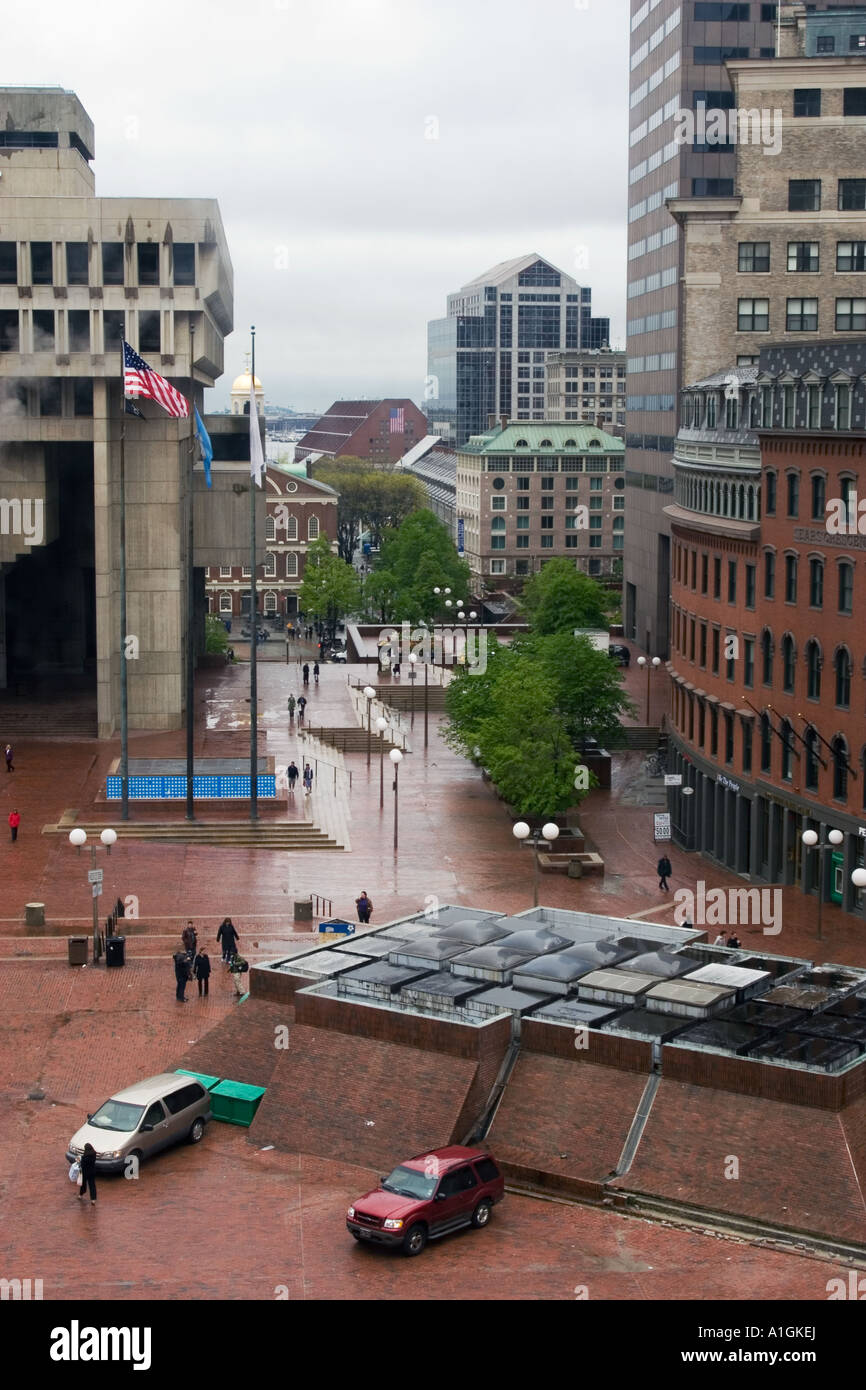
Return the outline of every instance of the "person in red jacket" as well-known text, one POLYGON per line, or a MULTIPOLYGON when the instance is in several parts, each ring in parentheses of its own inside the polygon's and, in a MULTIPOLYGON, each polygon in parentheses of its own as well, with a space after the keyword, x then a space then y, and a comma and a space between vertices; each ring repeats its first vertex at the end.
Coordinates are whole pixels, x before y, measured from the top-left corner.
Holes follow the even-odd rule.
POLYGON ((16 841, 20 824, 20 815, 16 808, 9 813, 8 822, 10 827, 12 843, 16 841))

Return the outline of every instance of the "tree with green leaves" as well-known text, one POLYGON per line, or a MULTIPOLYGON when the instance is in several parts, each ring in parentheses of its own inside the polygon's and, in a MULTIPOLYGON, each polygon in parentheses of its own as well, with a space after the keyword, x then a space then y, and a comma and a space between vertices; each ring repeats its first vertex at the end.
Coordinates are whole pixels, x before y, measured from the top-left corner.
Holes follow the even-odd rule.
POLYGON ((564 558, 550 559, 525 585, 521 599, 533 632, 542 636, 565 631, 572 632, 577 628, 603 629, 608 626, 607 612, 609 597, 600 585, 577 569, 571 560, 564 558))
POLYGON ((205 633, 206 645, 205 649, 208 654, 225 654, 228 649, 228 634, 224 623, 216 614, 206 614, 205 619, 205 633))
POLYGON ((299 605, 302 611, 315 617, 324 623, 327 640, 334 640, 337 623, 343 618, 356 612, 361 604, 361 586, 356 572, 352 566, 331 551, 330 542, 325 535, 321 535, 308 547, 303 581, 299 595, 299 605))
POLYGON ((312 477, 338 491, 337 524, 338 553, 346 562, 351 563, 363 529, 369 528, 372 544, 378 546, 386 528, 398 526, 412 511, 424 506, 426 495, 422 485, 413 475, 395 471, 391 466, 352 456, 342 456, 332 459, 320 459, 311 466, 312 477))
POLYGON ((373 547, 380 547, 386 530, 399 528, 406 518, 426 505, 426 495, 423 485, 412 474, 390 471, 380 471, 369 474, 366 480, 364 502, 364 517, 373 547))
POLYGON ((389 528, 384 535, 378 564, 366 591, 385 622, 422 622, 445 621, 447 612, 441 593, 438 597, 433 590, 451 588, 452 613, 456 614, 459 603, 468 599, 471 578, 468 565, 459 558, 449 530, 427 509, 413 511, 397 528, 389 528))
POLYGON ((599 650, 584 636, 575 638, 569 630, 548 636, 520 638, 515 645, 521 654, 527 653, 554 685, 554 708, 563 720, 569 736, 577 747, 583 747, 590 736, 604 745, 617 741, 623 715, 634 712, 634 707, 624 688, 620 668, 615 665, 606 651, 599 650))

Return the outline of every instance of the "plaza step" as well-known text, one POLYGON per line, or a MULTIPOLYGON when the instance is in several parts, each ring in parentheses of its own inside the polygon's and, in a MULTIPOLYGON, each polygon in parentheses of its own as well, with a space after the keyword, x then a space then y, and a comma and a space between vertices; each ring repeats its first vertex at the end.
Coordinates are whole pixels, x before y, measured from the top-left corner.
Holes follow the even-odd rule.
MULTIPOLYGON (((414 706, 416 711, 423 710, 425 700, 423 679, 404 684, 373 684, 372 688, 376 691, 376 699, 398 710, 409 710, 414 706)), ((428 710, 433 711, 445 710, 447 690, 446 686, 430 683, 427 692, 428 710)))
MULTIPOLYGON (((336 726, 324 727, 303 725, 299 731, 325 745, 338 749, 344 753, 367 753, 367 727, 344 727, 336 726)), ((378 752, 380 741, 378 734, 374 730, 371 735, 371 746, 374 752, 378 752)), ((402 748, 402 744, 393 742, 386 736, 384 746, 387 751, 395 747, 402 748)))
MULTIPOLYGON (((254 824, 247 820, 208 823, 113 821, 119 838, 146 840, 153 842, 232 847, 246 847, 284 851, 332 850, 341 848, 337 841, 311 822, 262 823, 254 824)), ((43 826, 43 833, 68 835, 72 823, 43 826)), ((99 824, 75 823, 75 827, 85 830, 89 837, 97 836, 103 827, 99 824)))

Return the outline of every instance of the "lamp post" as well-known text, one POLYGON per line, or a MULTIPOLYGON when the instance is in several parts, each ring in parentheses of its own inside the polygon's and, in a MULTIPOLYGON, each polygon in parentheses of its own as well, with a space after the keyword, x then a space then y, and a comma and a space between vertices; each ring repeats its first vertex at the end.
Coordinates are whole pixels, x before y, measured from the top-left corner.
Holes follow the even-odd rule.
MULTIPOLYGON (((88 881, 92 888, 93 934, 93 959, 95 965, 99 960, 98 898, 102 895, 102 871, 97 869, 96 864, 97 845, 93 842, 90 846, 90 859, 91 869, 88 875, 88 881)), ((69 833, 68 840, 77 850, 79 854, 87 841, 87 835, 83 828, 76 828, 69 833)), ((109 855, 112 845, 117 841, 117 832, 111 827, 101 830, 99 838, 109 855)))
MULTIPOLYGON (((690 813, 691 802, 686 800, 683 816, 683 819, 686 823, 685 827, 686 849, 692 850, 691 811, 690 813)), ((684 798, 690 798, 694 795, 695 789, 690 786, 682 786, 680 795, 684 798)))
POLYGON ((394 851, 396 854, 398 847, 398 801, 399 765, 403 757, 401 750, 397 748, 393 748, 389 753, 389 757, 394 767, 394 780, 393 784, 394 796, 394 851))
POLYGON ((410 692, 411 700, 410 723, 410 728, 414 730, 414 719, 415 709, 414 694, 416 674, 416 669, 418 658, 417 653, 412 652, 409 657, 410 667, 410 692))
POLYGON ((646 690, 646 709, 645 722, 648 728, 650 724, 650 676, 652 670, 659 667, 662 660, 658 657, 653 657, 649 662, 645 656, 642 655, 637 658, 637 664, 642 668, 646 668, 647 679, 646 690))
POLYGON ((384 806, 384 789, 383 772, 384 750, 384 735, 389 723, 385 718, 380 716, 376 721, 376 726, 380 740, 380 811, 384 806))
MULTIPOLYGON (((437 597, 442 596, 444 601, 444 608, 452 608, 452 599, 448 597, 451 593, 451 588, 447 587, 441 588, 435 585, 433 592, 437 597)), ((443 671, 445 666, 445 636, 444 617, 449 615, 443 615, 442 630, 442 665, 443 671)), ((435 638, 435 618, 434 620, 434 640, 435 638)))
POLYGON ((855 888, 860 891, 866 888, 866 868, 858 867, 851 872, 851 881, 855 888))
MULTIPOLYGON (((538 851, 541 838, 549 845, 559 837, 559 827, 550 821, 536 831, 532 841, 534 865, 534 906, 538 907, 539 891, 539 874, 538 851)), ((512 827, 515 838, 521 843, 527 839, 531 833, 530 826, 525 822, 517 822, 512 827)))
POLYGON ((367 700, 367 758, 366 763, 368 772, 371 765, 371 718, 372 702, 375 698, 376 692, 374 688, 368 685, 363 690, 364 695, 367 700))
MULTIPOLYGON (((819 843, 818 834, 813 830, 805 830, 801 836, 802 843, 808 848, 816 849, 818 857, 818 901, 817 940, 823 940, 822 929, 822 916, 824 881, 824 855, 827 850, 835 848, 842 844, 844 839, 843 833, 836 829, 828 831, 828 842, 824 844, 819 843)), ((854 870, 855 874, 864 871, 854 870)), ((852 882, 854 877, 852 873, 852 882)))

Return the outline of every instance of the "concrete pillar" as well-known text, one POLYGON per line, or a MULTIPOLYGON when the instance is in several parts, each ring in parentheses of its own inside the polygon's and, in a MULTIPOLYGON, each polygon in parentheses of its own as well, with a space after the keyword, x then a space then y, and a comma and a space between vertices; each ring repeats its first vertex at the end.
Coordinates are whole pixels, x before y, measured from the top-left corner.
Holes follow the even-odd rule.
POLYGON ((780 809, 777 803, 767 800, 767 813, 769 820, 768 847, 768 881, 777 882, 777 869, 779 836, 780 830, 778 813, 780 809))
POLYGON ((112 561, 112 543, 114 534, 112 496, 110 481, 110 453, 108 407, 108 382, 96 376, 93 382, 93 469, 94 547, 96 624, 96 665, 98 737, 110 738, 115 731, 119 708, 119 698, 115 708, 113 664, 117 659, 117 610, 116 573, 112 561))

